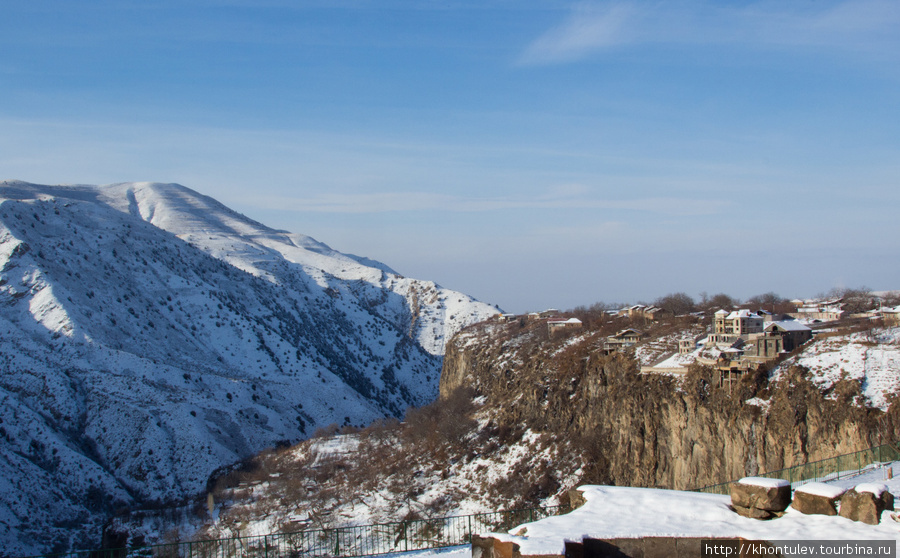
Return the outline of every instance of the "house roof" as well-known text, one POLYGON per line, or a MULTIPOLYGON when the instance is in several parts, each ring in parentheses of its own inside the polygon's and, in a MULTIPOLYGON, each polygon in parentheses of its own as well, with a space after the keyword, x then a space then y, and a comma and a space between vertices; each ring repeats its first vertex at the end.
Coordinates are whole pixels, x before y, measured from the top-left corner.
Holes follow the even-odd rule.
POLYGON ((617 333, 616 333, 614 337, 621 337, 626 335, 631 334, 643 335, 643 332, 639 330, 631 328, 630 328, 622 330, 617 333))
POLYGON ((729 314, 726 319, 750 318, 763 319, 757 314, 753 313, 746 309, 742 309, 740 310, 734 311, 729 314))
POLYGON ((777 321, 769 322, 765 327, 766 331, 773 329, 777 326, 785 331, 810 331, 810 328, 796 320, 787 320, 785 321, 777 321))
POLYGON ((548 324, 555 324, 553 325, 562 324, 571 324, 573 325, 582 324, 582 321, 576 318, 570 318, 566 319, 562 318, 552 318, 547 320, 548 324))

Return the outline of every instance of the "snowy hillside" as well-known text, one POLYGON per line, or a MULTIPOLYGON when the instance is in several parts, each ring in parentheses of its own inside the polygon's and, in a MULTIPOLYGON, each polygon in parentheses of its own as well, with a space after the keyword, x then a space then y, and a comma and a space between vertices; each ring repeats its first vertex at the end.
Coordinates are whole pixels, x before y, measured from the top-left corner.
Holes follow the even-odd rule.
POLYGON ((383 265, 338 253, 311 238, 268 228, 182 186, 154 184, 62 187, 5 182, 0 183, 0 514, 0 540, 9 554, 25 554, 97 544, 101 525, 116 508, 173 500, 201 491, 211 471, 280 442, 297 440, 330 423, 361 425, 435 398, 445 340, 460 328, 498 312, 494 308, 428 282, 404 278, 383 265))
POLYGON ((809 370, 811 380, 823 391, 828 391, 841 379, 859 381, 864 404, 887 411, 894 394, 900 393, 900 329, 896 327, 863 332, 836 334, 816 339, 800 354, 783 363, 773 371, 771 380, 776 380, 789 366, 800 364, 809 370))

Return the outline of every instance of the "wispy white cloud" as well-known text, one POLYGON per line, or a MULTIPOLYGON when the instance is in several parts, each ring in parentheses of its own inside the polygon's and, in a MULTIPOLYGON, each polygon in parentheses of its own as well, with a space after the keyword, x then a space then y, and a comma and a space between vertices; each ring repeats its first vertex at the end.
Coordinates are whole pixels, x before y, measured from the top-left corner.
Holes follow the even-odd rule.
POLYGON ((889 54, 900 44, 900 36, 897 31, 900 20, 900 3, 890 0, 858 0, 807 4, 778 2, 767 0, 740 6, 709 2, 666 1, 658 3, 613 0, 581 3, 575 6, 563 22, 549 29, 527 46, 517 62, 522 65, 541 65, 571 62, 605 50, 637 44, 741 44, 763 47, 810 46, 852 51, 877 51, 889 54))
POLYGON ((520 58, 520 63, 528 65, 571 61, 582 57, 590 52, 632 42, 637 38, 633 35, 637 28, 635 19, 639 12, 638 8, 630 4, 618 3, 608 4, 582 4, 576 7, 565 22, 549 30, 535 40, 526 50, 520 58))

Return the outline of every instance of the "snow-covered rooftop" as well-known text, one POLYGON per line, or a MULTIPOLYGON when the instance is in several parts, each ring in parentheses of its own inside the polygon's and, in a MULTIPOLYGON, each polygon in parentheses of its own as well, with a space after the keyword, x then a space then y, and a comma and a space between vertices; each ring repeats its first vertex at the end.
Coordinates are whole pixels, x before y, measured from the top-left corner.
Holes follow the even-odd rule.
POLYGON ((732 312, 725 318, 729 320, 742 318, 755 319, 762 319, 762 317, 757 314, 750 311, 746 309, 740 309, 732 312))
POLYGON ((582 321, 576 318, 570 318, 566 319, 560 318, 554 319, 549 319, 547 324, 556 325, 567 325, 565 324, 574 325, 578 325, 582 324, 582 321))
POLYGON ((810 331, 810 328, 801 322, 796 320, 786 320, 782 321, 776 321, 770 322, 764 327, 767 331, 775 328, 776 326, 786 331, 810 331))

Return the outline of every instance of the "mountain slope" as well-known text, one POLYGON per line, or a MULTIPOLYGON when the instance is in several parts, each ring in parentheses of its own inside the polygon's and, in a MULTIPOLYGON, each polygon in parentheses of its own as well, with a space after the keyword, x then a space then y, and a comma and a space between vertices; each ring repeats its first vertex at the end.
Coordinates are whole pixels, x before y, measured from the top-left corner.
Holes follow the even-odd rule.
POLYGON ((435 398, 444 340, 457 329, 496 313, 496 309, 430 283, 401 277, 384 265, 370 266, 306 237, 270 229, 179 185, 123 184, 106 187, 32 185, 18 181, 0 183, 0 483, 0 537, 10 555, 96 545, 101 525, 115 508, 179 499, 202 489, 211 471, 277 443, 298 440, 329 423, 362 424, 435 398))
MULTIPOLYGON (((874 328, 865 335, 835 333, 807 344, 768 375, 764 370, 746 374, 740 381, 719 383, 714 370, 696 365, 684 376, 640 372, 640 354, 677 350, 681 338, 693 338, 708 326, 689 317, 643 326, 648 336, 637 348, 623 353, 603 354, 607 337, 633 322, 598 312, 586 315, 582 329, 550 333, 544 320, 487 321, 465 329, 448 344, 442 375, 442 399, 409 413, 403 423, 383 423, 333 438, 318 438, 254 457, 250 466, 218 476, 209 484, 216 507, 212 516, 202 511, 179 523, 160 521, 154 525, 157 535, 175 526, 187 541, 193 532, 197 540, 342 527, 566 503, 569 490, 583 483, 689 489, 815 462, 900 438, 900 404, 895 363, 900 341, 900 328, 874 328), (888 407, 872 406, 877 401, 891 401, 888 407), (876 377, 889 375, 894 381, 877 381, 876 377)), ((153 537, 144 521, 122 518, 110 530, 121 535, 153 537)), ((203 510, 206 499, 193 508, 203 510)))

